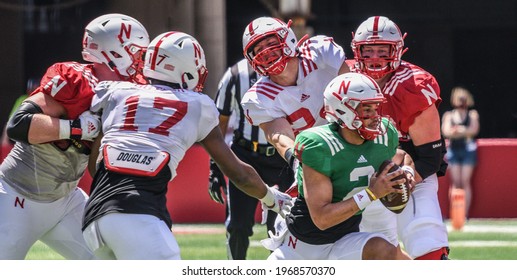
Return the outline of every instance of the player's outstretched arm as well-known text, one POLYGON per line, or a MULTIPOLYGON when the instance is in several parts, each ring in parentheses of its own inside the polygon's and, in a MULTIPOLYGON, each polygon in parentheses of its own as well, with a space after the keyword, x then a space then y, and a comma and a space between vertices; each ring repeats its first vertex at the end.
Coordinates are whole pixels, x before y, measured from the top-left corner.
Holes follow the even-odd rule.
POLYGON ((242 191, 249 195, 257 198, 261 198, 265 196, 267 191, 267 186, 261 179, 253 168, 249 165, 241 161, 229 148, 225 142, 220 130, 219 127, 215 127, 207 136, 207 137, 200 142, 211 157, 217 164, 223 173, 227 175, 242 191))
POLYGON ((215 127, 208 135, 207 137, 200 142, 225 175, 242 191, 249 195, 258 199, 273 211, 284 214, 292 203, 290 196, 266 185, 260 177, 253 167, 240 160, 230 149, 226 144, 219 128, 215 127))
MULTIPOLYGON (((209 162, 210 170, 208 181, 208 192, 212 200, 223 205, 224 203, 223 193, 227 193, 227 183, 224 175, 218 166, 211 158, 209 162)), ((223 136, 225 135, 228 128, 228 124, 230 117, 225 115, 219 114, 219 127, 223 136)))

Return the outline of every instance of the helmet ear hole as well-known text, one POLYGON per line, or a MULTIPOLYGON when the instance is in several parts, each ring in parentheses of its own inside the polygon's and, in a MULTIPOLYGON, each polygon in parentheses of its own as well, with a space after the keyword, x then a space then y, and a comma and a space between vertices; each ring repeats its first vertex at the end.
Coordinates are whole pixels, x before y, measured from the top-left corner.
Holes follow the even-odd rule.
POLYGON ((117 58, 121 58, 122 56, 116 52, 114 51, 112 51, 110 52, 113 57, 117 58))

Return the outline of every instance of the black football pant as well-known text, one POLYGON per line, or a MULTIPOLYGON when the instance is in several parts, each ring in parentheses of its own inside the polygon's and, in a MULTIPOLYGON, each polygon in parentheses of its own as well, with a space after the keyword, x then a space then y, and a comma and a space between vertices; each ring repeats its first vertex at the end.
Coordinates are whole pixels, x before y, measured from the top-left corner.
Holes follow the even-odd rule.
MULTIPOLYGON (((258 200, 240 191, 230 180, 228 194, 229 201, 227 206, 228 212, 226 223, 227 235, 228 259, 238 260, 242 260, 246 259, 247 252, 249 245, 249 237, 253 235, 253 227, 255 223, 255 214, 257 206, 260 207, 258 200)), ((270 186, 277 185, 281 191, 285 191, 290 187, 294 180, 293 172, 284 159, 276 153, 272 156, 267 156, 250 151, 240 146, 234 144, 230 147, 238 157, 243 161, 253 166, 263 180, 270 186)), ((267 222, 267 228, 275 233, 274 224, 277 214, 269 210, 267 222)))

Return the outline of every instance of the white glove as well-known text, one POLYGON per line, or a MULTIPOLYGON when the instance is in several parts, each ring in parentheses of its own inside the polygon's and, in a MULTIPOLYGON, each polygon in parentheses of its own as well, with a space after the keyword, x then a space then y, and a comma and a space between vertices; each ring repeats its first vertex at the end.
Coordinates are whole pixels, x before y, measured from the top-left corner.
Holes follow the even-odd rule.
POLYGON ((69 139, 82 140, 93 141, 98 135, 101 129, 101 125, 100 116, 94 114, 90 111, 84 111, 78 118, 74 120, 60 120, 60 131, 59 133, 60 139, 69 139))
POLYGON ((260 198, 262 209, 262 219, 261 224, 265 224, 267 220, 267 216, 269 209, 279 214, 284 219, 289 212, 293 204, 291 196, 285 193, 281 192, 275 187, 268 187, 267 193, 261 200, 260 198))
POLYGON ((273 251, 279 247, 283 242, 286 236, 288 231, 287 224, 284 218, 277 216, 274 227, 276 232, 275 234, 270 230, 269 229, 268 234, 269 238, 260 241, 263 246, 267 249, 271 251, 273 251))
POLYGON ((90 141, 95 139, 98 135, 101 129, 101 120, 100 116, 95 114, 90 111, 84 111, 79 117, 81 127, 82 131, 81 138, 83 140, 88 140, 90 141))

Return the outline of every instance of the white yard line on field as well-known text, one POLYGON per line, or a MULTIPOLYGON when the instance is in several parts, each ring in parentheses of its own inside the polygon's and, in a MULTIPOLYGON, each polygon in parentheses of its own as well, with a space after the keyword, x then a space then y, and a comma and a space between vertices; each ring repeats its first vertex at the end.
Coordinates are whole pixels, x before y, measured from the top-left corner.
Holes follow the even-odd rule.
POLYGON ((224 226, 209 226, 203 225, 185 224, 187 225, 180 224, 176 224, 171 227, 173 234, 224 234, 225 230, 224 226))
MULTIPOLYGON (((504 233, 513 233, 517 234, 517 226, 513 225, 506 226, 498 225, 471 225, 467 224, 462 228, 461 232, 484 233, 491 233, 495 232, 504 233)), ((449 225, 447 225, 447 228, 448 232, 454 231, 454 229, 449 225)))
POLYGON ((515 241, 487 241, 475 240, 471 240, 469 241, 455 241, 449 242, 449 246, 452 247, 506 247, 504 248, 511 247, 517 247, 517 242, 515 241))

